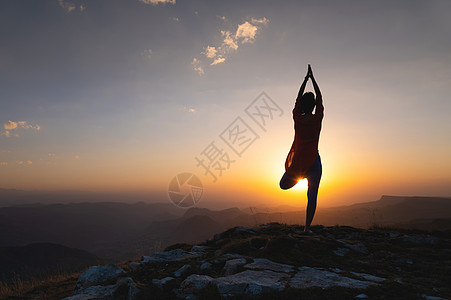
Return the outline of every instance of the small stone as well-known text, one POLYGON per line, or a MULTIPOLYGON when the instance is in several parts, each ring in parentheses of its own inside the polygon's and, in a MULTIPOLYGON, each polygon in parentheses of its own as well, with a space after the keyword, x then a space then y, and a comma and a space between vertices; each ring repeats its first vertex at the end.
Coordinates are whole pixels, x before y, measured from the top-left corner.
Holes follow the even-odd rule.
POLYGON ((397 277, 394 281, 400 284, 404 284, 403 283, 402 279, 398 278, 397 277))
POLYGON ((385 278, 383 278, 368 274, 364 273, 351 272, 351 273, 368 281, 380 282, 385 280, 385 278))
POLYGON ((342 257, 346 255, 350 250, 347 248, 339 248, 333 251, 334 253, 335 254, 342 257))
POLYGON ((400 233, 396 232, 390 232, 389 235, 390 238, 394 238, 400 236, 400 233))
POLYGON ((161 288, 169 282, 175 279, 172 277, 164 277, 166 278, 158 279, 152 279, 152 284, 153 284, 158 287, 161 288))
POLYGON ((189 270, 191 269, 191 265, 187 264, 188 265, 185 265, 180 268, 174 273, 175 277, 180 277, 189 270))
POLYGON ((201 263, 200 270, 206 270, 211 269, 212 265, 212 264, 208 262, 204 262, 202 265, 201 263))

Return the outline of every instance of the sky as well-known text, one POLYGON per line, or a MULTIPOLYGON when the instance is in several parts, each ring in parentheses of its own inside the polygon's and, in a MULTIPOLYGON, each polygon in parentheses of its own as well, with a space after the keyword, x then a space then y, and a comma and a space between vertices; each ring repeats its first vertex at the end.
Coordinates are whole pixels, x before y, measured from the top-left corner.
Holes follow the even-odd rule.
MULTIPOLYGON (((281 191, 277 184, 284 172, 284 162, 294 136, 292 110, 298 90, 310 63, 323 95, 325 110, 319 148, 324 170, 317 203, 324 207, 376 200, 384 195, 451 196, 451 38, 450 1, 269 1, 111 0, 4 0, 0 5, 0 188, 30 190, 67 190, 149 194, 149 200, 169 201, 170 182, 180 174, 189 172, 200 180, 203 193, 196 205, 206 207, 281 205, 305 206, 306 200, 304 180, 290 191, 281 191)), ((314 90, 309 82, 306 90, 314 90)))

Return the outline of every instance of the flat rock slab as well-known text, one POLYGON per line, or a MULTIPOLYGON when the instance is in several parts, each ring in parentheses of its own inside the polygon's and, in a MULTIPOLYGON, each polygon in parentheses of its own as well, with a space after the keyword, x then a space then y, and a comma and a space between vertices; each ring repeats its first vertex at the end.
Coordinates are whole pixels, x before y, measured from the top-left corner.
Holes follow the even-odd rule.
POLYGON ((249 295, 247 296, 255 295, 259 295, 266 292, 275 291, 282 291, 285 287, 287 282, 282 279, 289 277, 287 274, 264 270, 266 271, 259 271, 248 270, 232 275, 218 278, 214 280, 214 283, 217 287, 219 292, 223 297, 232 296, 249 295))
POLYGON ((370 281, 377 282, 381 282, 385 280, 385 278, 383 278, 368 274, 364 273, 350 272, 353 274, 359 277, 360 277, 365 280, 370 281))
POLYGON ((178 291, 178 295, 184 298, 200 290, 205 289, 208 285, 212 284, 216 286, 219 292, 222 297, 246 296, 252 296, 261 295, 262 293, 274 291, 282 291, 286 285, 286 278, 290 278, 288 274, 269 271, 259 271, 247 270, 233 275, 221 277, 216 279, 206 275, 199 275, 195 274, 191 275, 182 282, 178 291))
POLYGON ((294 288, 300 288, 315 287, 328 288, 338 286, 342 287, 364 289, 371 285, 375 284, 373 281, 359 280, 340 275, 334 272, 329 271, 318 268, 304 267, 299 267, 299 272, 290 280, 289 285, 294 288))
POLYGON ((245 265, 245 268, 255 270, 255 269, 272 270, 270 271, 289 273, 293 271, 294 270, 294 266, 274 262, 270 260, 262 258, 255 258, 253 262, 249 264, 245 265))

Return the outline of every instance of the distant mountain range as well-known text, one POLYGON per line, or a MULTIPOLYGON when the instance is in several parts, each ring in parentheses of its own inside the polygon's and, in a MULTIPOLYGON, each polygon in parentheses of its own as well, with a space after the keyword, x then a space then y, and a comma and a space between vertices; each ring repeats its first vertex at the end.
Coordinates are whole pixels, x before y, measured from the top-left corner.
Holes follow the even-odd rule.
MULTIPOLYGON (((234 208, 217 211, 204 208, 194 208, 183 210, 168 203, 139 203, 131 204, 112 202, 92 203, 40 204, 0 207, 0 247, 23 246, 33 243, 55 243, 88 251, 102 258, 121 260, 148 255, 169 245, 180 242, 199 242, 211 238, 214 234, 238 225, 254 226, 274 222, 289 224, 304 224, 305 210, 296 209, 291 211, 289 207, 279 208, 242 209, 234 208)), ((334 225, 346 225, 363 228, 374 226, 396 226, 404 228, 418 228, 432 230, 442 230, 451 229, 451 198, 383 196, 377 201, 332 208, 318 208, 313 224, 334 225)))

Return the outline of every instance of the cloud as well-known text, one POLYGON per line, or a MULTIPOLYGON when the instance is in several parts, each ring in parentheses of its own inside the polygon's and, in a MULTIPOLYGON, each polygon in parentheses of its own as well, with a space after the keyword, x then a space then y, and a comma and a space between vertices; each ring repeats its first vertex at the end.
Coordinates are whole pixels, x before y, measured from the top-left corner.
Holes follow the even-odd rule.
POLYGON ((194 58, 191 64, 196 72, 198 72, 199 75, 203 75, 204 74, 204 70, 202 66, 201 67, 201 62, 196 58, 194 58))
POLYGON ((9 121, 5 123, 4 126, 5 129, 9 130, 17 128, 18 124, 17 122, 9 121))
POLYGON ((75 159, 77 160, 81 158, 80 157, 79 155, 75 155, 74 158, 75 159))
POLYGON ((11 135, 10 131, 7 130, 3 132, 0 132, 0 136, 2 136, 2 135, 8 138, 12 136, 11 135))
POLYGON ((8 164, 8 162, 2 161, 0 161, 0 166, 7 166, 8 164))
POLYGON ((39 131, 41 129, 40 125, 34 125, 30 124, 26 121, 17 121, 19 122, 10 121, 10 120, 5 123, 4 124, 4 129, 9 130, 14 130, 19 128, 28 129, 34 129, 39 131))
POLYGON ((175 4, 176 2, 176 0, 138 0, 141 2, 147 4, 154 5, 170 3, 171 4, 175 4))
POLYGON ((16 164, 21 165, 25 164, 24 163, 23 161, 16 161, 16 164))
POLYGON ((152 55, 152 51, 151 49, 148 49, 144 50, 141 54, 141 56, 145 58, 146 60, 150 60, 152 55))
POLYGON ((227 31, 221 31, 221 35, 222 35, 224 39, 221 48, 225 51, 236 50, 238 49, 238 45, 234 39, 231 35, 231 32, 227 31))
POLYGON ((220 20, 225 21, 223 22, 227 21, 227 18, 225 16, 217 16, 220 20))
POLYGON ((225 62, 225 58, 221 57, 217 57, 210 65, 215 65, 225 62))
MULTIPOLYGON (((214 46, 210 45, 206 46, 201 54, 205 55, 206 59, 209 60, 208 65, 212 66, 224 63, 227 60, 231 53, 237 51, 239 47, 239 43, 244 44, 249 43, 253 43, 261 27, 270 21, 264 17, 259 19, 253 18, 250 20, 238 25, 235 33, 234 34, 230 31, 226 30, 220 30, 222 41, 219 46, 214 46)), ((205 71, 203 67, 203 63, 199 58, 194 58, 191 64, 196 72, 200 75, 204 75, 205 71)), ((221 20, 226 21, 226 16, 218 16, 221 20)))
POLYGON ((169 19, 176 22, 180 22, 180 19, 177 17, 173 17, 169 19))
POLYGON ((70 13, 77 10, 77 9, 81 12, 82 12, 86 10, 86 6, 84 5, 80 5, 77 7, 74 3, 62 0, 58 0, 59 5, 68 13, 70 13))
POLYGON ((257 26, 253 25, 250 23, 246 21, 245 23, 239 25, 237 31, 234 38, 238 39, 242 38, 242 43, 253 43, 255 39, 255 35, 256 35, 258 29, 257 26))
POLYGON ((265 24, 269 23, 269 20, 266 18, 264 17, 260 19, 251 18, 251 23, 256 24, 265 24))
POLYGON ((30 124, 26 121, 20 121, 16 122, 8 120, 5 124, 4 122, 3 128, 7 130, 0 132, 0 136, 4 136, 8 138, 12 136, 18 137, 20 135, 17 133, 12 133, 12 131, 14 131, 18 129, 33 129, 38 131, 41 129, 40 125, 34 125, 30 124))
POLYGON ((206 57, 210 58, 214 58, 216 55, 217 51, 215 47, 207 46, 205 50, 206 51, 202 53, 205 54, 206 57))
POLYGON ((32 165, 33 162, 29 160, 27 160, 26 164, 28 165, 32 165))

